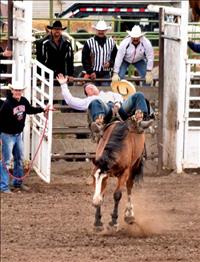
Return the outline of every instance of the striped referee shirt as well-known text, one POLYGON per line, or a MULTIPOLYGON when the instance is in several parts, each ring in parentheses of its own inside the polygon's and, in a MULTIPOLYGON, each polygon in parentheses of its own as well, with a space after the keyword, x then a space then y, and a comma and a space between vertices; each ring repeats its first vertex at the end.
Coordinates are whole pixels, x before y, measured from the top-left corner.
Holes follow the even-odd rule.
MULTIPOLYGON (((113 60, 112 53, 115 49, 116 51, 116 45, 114 41, 111 37, 100 38, 96 36, 93 37, 87 40, 84 46, 82 56, 82 60, 83 66, 86 71, 86 72, 90 73, 89 70, 95 72, 108 71, 111 69, 105 69, 104 70, 103 65, 108 62, 112 64, 113 64, 114 61, 110 61, 113 60)), ((116 53, 113 57, 115 58, 116 53)))

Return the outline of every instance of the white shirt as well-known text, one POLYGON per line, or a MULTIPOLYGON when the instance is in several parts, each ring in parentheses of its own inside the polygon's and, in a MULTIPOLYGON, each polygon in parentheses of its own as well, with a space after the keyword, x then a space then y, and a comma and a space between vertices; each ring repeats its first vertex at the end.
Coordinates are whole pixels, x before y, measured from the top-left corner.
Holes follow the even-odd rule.
POLYGON ((119 46, 115 61, 114 68, 113 72, 114 71, 115 73, 119 73, 120 68, 123 61, 123 60, 131 64, 131 63, 135 63, 141 60, 146 58, 147 60, 147 70, 151 71, 153 67, 154 57, 154 51, 151 43, 145 36, 141 37, 140 42, 136 48, 132 43, 132 41, 131 37, 127 37, 123 39, 119 46))
POLYGON ((123 97, 119 94, 109 91, 108 92, 100 91, 99 95, 95 95, 86 97, 84 98, 73 97, 66 83, 61 85, 62 94, 66 102, 71 108, 82 111, 87 110, 89 105, 93 100, 98 99, 104 102, 105 104, 109 102, 114 102, 112 103, 119 102, 123 103, 123 97))

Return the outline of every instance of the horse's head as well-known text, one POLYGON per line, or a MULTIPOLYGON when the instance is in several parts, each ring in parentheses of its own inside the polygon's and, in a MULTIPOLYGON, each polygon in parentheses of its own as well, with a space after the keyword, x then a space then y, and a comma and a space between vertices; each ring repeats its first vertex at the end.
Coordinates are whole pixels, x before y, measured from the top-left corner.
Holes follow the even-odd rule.
POLYGON ((104 173, 102 173, 101 174, 100 169, 97 169, 93 176, 94 178, 94 183, 95 191, 93 197, 93 205, 96 206, 100 206, 102 204, 103 200, 103 196, 104 190, 106 186, 106 182, 108 177, 108 174, 104 173))

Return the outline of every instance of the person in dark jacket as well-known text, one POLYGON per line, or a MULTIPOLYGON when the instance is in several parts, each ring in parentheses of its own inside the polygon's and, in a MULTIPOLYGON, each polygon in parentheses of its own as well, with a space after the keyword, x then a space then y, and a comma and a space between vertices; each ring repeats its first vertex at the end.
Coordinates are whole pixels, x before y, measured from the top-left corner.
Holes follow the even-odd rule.
MULTIPOLYGON (((94 27, 96 31, 96 35, 85 42, 82 52, 82 60, 83 68, 90 79, 94 80, 97 78, 102 78, 107 79, 111 77, 110 72, 113 67, 117 51, 117 48, 115 43, 112 37, 107 37, 106 34, 107 30, 111 28, 112 27, 107 26, 107 25, 104 20, 100 20, 94 27)), ((105 81, 106 82, 95 82, 96 85, 100 85, 105 86, 109 85, 109 83, 105 81)))
POLYGON ((40 107, 35 107, 31 106, 28 100, 23 96, 22 96, 24 88, 22 84, 18 80, 11 85, 10 83, 11 92, 8 94, 6 99, 0 108, 0 127, 2 146, 2 160, 0 163, 0 172, 1 176, 0 185, 0 192, 10 193, 9 182, 9 169, 11 161, 13 154, 14 164, 14 169, 13 173, 14 177, 16 177, 13 181, 13 186, 22 190, 28 190, 29 188, 22 183, 22 179, 19 178, 24 176, 23 169, 23 147, 22 134, 25 124, 26 114, 35 114, 43 112, 47 112, 49 109, 49 105, 44 109, 40 107))
POLYGON ((200 43, 195 43, 191 41, 188 41, 188 45, 192 51, 197 52, 195 53, 200 53, 200 43))
POLYGON ((42 39, 38 40, 36 43, 36 54, 37 60, 46 66, 50 69, 54 71, 54 75, 55 79, 56 77, 60 72, 64 75, 68 75, 69 77, 69 81, 73 81, 74 67, 74 56, 72 47, 70 42, 62 37, 62 31, 66 29, 66 27, 62 28, 62 23, 59 21, 55 21, 52 26, 47 26, 47 28, 51 30, 51 33, 47 35, 42 39))

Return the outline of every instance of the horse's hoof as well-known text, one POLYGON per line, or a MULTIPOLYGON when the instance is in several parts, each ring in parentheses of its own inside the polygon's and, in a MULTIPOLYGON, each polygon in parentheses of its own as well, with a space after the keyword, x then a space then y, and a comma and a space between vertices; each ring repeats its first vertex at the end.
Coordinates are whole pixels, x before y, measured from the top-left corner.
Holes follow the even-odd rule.
POLYGON ((94 226, 94 231, 97 232, 102 232, 104 229, 103 225, 99 226, 94 226))
POLYGON ((113 222, 109 222, 109 224, 107 226, 107 230, 117 232, 119 228, 119 224, 113 224, 113 222))
POLYGON ((135 221, 135 220, 134 216, 125 216, 124 219, 125 222, 130 225, 134 223, 135 221))

